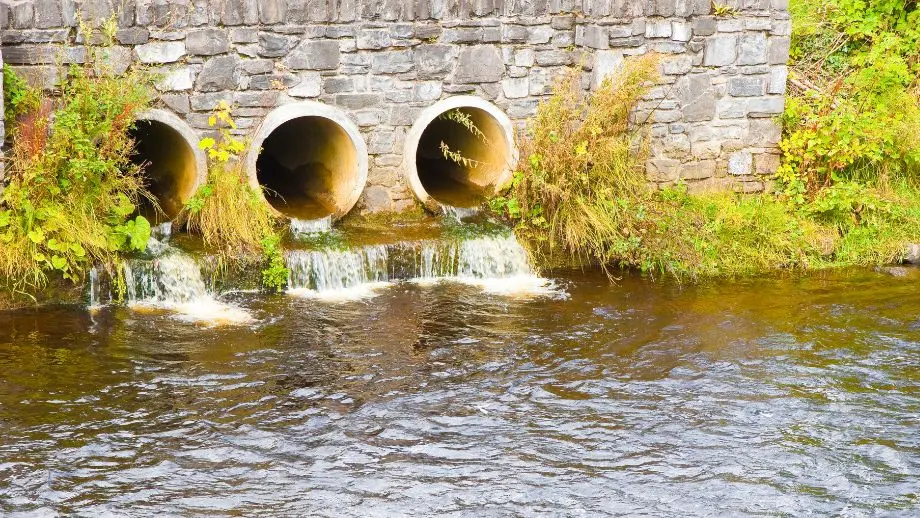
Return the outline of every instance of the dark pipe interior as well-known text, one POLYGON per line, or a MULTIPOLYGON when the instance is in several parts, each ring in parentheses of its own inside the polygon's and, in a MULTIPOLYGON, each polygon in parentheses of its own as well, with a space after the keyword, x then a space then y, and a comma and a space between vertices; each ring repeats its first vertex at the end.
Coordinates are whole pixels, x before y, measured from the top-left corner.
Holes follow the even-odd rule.
POLYGON ((282 124, 264 140, 257 162, 257 178, 265 193, 266 198, 276 210, 288 217, 307 220, 317 219, 331 215, 341 210, 358 180, 357 152, 346 131, 336 123, 323 117, 310 116, 292 119, 282 124))
POLYGON ((144 167, 145 188, 156 198, 160 211, 156 211, 154 205, 146 200, 142 200, 139 212, 154 224, 172 220, 176 218, 195 189, 197 177, 195 154, 187 142, 178 131, 159 121, 143 120, 137 122, 130 134, 135 142, 135 152, 131 157, 133 162, 144 167))
POLYGON ((494 191, 499 177, 507 164, 504 136, 499 124, 489 113, 477 108, 460 108, 461 113, 465 113, 484 136, 478 136, 462 124, 441 116, 432 121, 422 133, 416 153, 416 166, 420 182, 428 194, 442 204, 457 207, 475 207, 483 203, 494 191), (463 163, 447 158, 442 150, 442 143, 471 162, 463 163))

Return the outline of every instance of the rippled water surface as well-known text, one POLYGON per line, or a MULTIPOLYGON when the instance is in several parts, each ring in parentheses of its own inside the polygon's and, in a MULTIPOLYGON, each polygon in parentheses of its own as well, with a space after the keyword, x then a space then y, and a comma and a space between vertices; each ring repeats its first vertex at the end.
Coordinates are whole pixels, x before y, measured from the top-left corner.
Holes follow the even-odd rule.
POLYGON ((0 314, 0 514, 158 515, 477 516, 509 515, 588 516, 614 514, 683 515, 920 515, 920 276, 858 272, 800 279, 774 279, 691 287, 629 278, 612 287, 601 275, 585 274, 556 280, 569 297, 508 297, 458 283, 396 284, 367 299, 334 303, 307 298, 238 293, 229 299, 255 316, 254 324, 209 328, 152 310, 55 308, 0 314))

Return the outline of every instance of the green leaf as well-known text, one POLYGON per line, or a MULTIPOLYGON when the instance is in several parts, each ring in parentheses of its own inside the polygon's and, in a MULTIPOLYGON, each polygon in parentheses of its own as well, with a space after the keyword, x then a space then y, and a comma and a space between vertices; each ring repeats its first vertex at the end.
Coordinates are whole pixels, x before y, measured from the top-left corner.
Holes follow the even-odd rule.
POLYGON ((28 232, 28 237, 34 244, 39 244, 43 242, 45 237, 43 231, 40 229, 35 229, 28 232))
POLYGON ((67 260, 63 257, 56 255, 51 257, 51 262, 54 269, 63 271, 66 270, 67 264, 67 260))
POLYGON ((133 250, 144 251, 146 248, 151 235, 151 227, 149 221, 142 216, 138 216, 133 222, 129 222, 129 229, 130 245, 133 250))

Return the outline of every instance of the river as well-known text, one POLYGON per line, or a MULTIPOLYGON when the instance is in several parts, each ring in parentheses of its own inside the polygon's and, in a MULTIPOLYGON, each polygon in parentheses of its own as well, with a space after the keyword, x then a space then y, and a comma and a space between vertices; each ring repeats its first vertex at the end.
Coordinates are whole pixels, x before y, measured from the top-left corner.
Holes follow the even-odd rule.
POLYGON ((519 293, 490 290, 469 281, 390 282, 359 297, 338 299, 238 292, 221 295, 220 300, 248 317, 214 326, 155 306, 83 308, 63 305, 0 314, 0 514, 111 516, 429 516, 770 515, 917 516, 920 512, 920 277, 915 270, 895 270, 903 276, 861 271, 686 285, 627 276, 612 286, 600 272, 558 273, 546 289, 519 293))

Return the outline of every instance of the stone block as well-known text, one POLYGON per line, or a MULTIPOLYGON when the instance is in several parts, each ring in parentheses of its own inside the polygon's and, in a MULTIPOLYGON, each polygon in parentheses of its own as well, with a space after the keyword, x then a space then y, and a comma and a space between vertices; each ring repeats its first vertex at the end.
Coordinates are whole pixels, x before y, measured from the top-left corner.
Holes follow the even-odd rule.
POLYGON ((416 70, 420 79, 440 79, 446 76, 452 70, 452 65, 453 47, 445 44, 424 44, 415 48, 413 54, 413 58, 416 70))
POLYGON ((293 70, 333 70, 339 67, 340 61, 340 53, 339 42, 335 40, 308 40, 303 42, 290 52, 288 56, 282 61, 284 65, 293 70))
POLYGON ((751 152, 747 151, 738 151, 730 154, 728 161, 728 173, 736 176, 749 175, 753 173, 753 157, 751 152))
POLYGON ((760 153, 754 156, 754 173, 761 176, 771 176, 775 174, 780 165, 780 157, 778 154, 770 153, 760 153))
POLYGON ((703 66, 726 66, 734 63, 737 56, 737 37, 734 35, 720 35, 710 37, 706 40, 704 57, 703 62, 703 66))
POLYGON ((201 71, 198 75, 195 87, 197 91, 206 92, 211 92, 223 90, 232 90, 237 88, 239 84, 241 73, 241 61, 238 55, 229 55, 227 56, 220 56, 212 58, 205 62, 201 71))
POLYGON ((678 176, 681 165, 680 161, 675 159, 659 157, 648 160, 646 166, 647 174, 650 181, 657 182, 666 182, 676 180, 678 176))
POLYGON ((505 66, 498 47, 491 45, 479 45, 481 46, 466 47, 461 49, 454 74, 454 82, 468 84, 499 82, 505 71, 505 66))
POLYGON ((680 179, 691 180, 699 180, 713 177, 715 175, 717 168, 716 160, 707 159, 683 164, 678 170, 678 176, 680 179))
POLYGON ((728 94, 734 97, 758 97, 765 95, 766 79, 761 76, 737 76, 728 79, 728 94))
POLYGON ((607 77, 619 72, 623 65, 625 59, 623 53, 620 51, 607 50, 609 51, 597 51, 594 56, 594 63, 592 73, 592 86, 596 89, 607 77))
POLYGON ((141 45, 149 41, 149 32, 146 28, 140 27, 130 27, 126 28, 120 29, 116 32, 116 40, 123 45, 141 45))
POLYGON ((715 34, 717 30, 716 18, 709 16, 701 17, 695 18, 692 23, 693 34, 696 36, 711 36, 715 34))
POLYGON ((431 81, 429 82, 421 82, 414 85, 412 91, 412 100, 415 102, 431 102, 440 99, 443 91, 442 86, 440 82, 431 81))
POLYGON ((525 77, 517 78, 506 79, 502 81, 502 88, 505 97, 509 99, 525 98, 529 93, 529 78, 525 77))
POLYGON ((763 119, 752 120, 746 134, 745 144, 752 147, 765 148, 775 147, 780 143, 782 131, 780 125, 773 120, 767 118, 763 119))
POLYGON ((159 73, 163 75, 163 79, 159 80, 155 85, 158 90, 164 92, 184 91, 193 89, 193 76, 190 68, 188 66, 175 68, 170 70, 160 70, 159 73))
POLYGON ((185 42, 177 41, 172 41, 168 42, 152 42, 137 46, 134 49, 138 59, 141 63, 148 64, 161 64, 172 63, 178 61, 186 56, 186 47, 185 42))
POLYGON ((768 45, 768 64, 786 64, 789 58, 790 48, 790 37, 786 36, 775 36, 769 38, 768 45))
POLYGON ((284 0, 258 0, 257 5, 258 5, 259 21, 263 24, 267 24, 268 25, 282 23, 285 19, 286 11, 286 4, 284 0))
POLYGON ((680 42, 688 42, 692 37, 692 27, 690 23, 686 21, 678 21, 676 20, 671 22, 672 29, 671 32, 671 39, 680 42))
POLYGON ((645 38, 670 38, 672 35, 672 25, 670 20, 654 20, 652 21, 647 21, 646 23, 645 38))
POLYGON ((172 111, 180 115, 184 115, 190 112, 190 103, 188 94, 174 94, 162 94, 160 97, 160 101, 172 111))
POLYGON ((742 36, 740 41, 737 65, 757 65, 767 63, 767 37, 762 33, 750 33, 742 36))
POLYGON ((372 55, 371 66, 371 72, 378 74, 399 74, 408 72, 412 70, 414 65, 413 51, 409 50, 403 51, 395 51, 377 52, 372 55))
POLYGON ((294 37, 265 32, 259 33, 258 48, 258 56, 268 58, 274 58, 286 56, 291 50, 297 41, 294 37))
POLYGON ((569 52, 563 49, 553 49, 555 50, 536 51, 536 61, 537 65, 545 67, 552 66, 566 66, 572 63, 571 55, 569 52))
POLYGON ((211 56, 228 52, 230 43, 228 34, 224 30, 212 28, 191 30, 187 35, 185 45, 189 55, 211 56))
POLYGON ((583 31, 582 40, 582 44, 590 48, 602 50, 610 48, 609 42, 610 38, 607 27, 594 25, 585 25, 583 31))
POLYGON ((769 84, 767 88, 767 94, 778 94, 780 95, 785 94, 788 77, 788 68, 784 65, 782 66, 771 67, 769 84))
POLYGON ((371 108, 380 104, 382 100, 381 95, 376 93, 343 93, 335 96, 335 104, 340 107, 350 110, 357 110, 371 108))
POLYGON ((372 50, 383 49, 391 46, 392 42, 389 29, 362 29, 357 32, 356 41, 357 49, 364 50, 372 50))
POLYGON ((747 103, 747 109, 749 117, 762 117, 769 118, 781 114, 784 109, 784 97, 780 96, 774 97, 766 97, 749 99, 747 103))
POLYGON ((321 93, 322 78, 319 72, 301 72, 299 75, 300 81, 297 85, 287 90, 287 92, 291 97, 302 98, 311 98, 318 97, 321 93))
POLYGON ((387 188, 379 185, 371 185, 364 190, 363 197, 363 204, 366 210, 371 213, 376 213, 387 212, 393 210, 393 201, 387 188))

